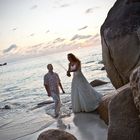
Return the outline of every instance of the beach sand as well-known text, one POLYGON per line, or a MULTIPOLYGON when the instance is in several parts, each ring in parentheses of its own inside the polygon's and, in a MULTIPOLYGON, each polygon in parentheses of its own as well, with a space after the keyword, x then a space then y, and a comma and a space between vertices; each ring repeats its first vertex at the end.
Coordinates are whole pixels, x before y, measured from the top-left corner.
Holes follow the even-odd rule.
MULTIPOLYGON (((70 110, 71 103, 70 96, 67 95, 66 97, 62 98, 62 99, 61 116, 58 118, 53 118, 54 113, 53 106, 54 108, 54 103, 48 104, 44 104, 40 106, 36 106, 27 111, 27 110, 21 112, 16 114, 16 116, 14 112, 14 116, 9 116, 11 115, 10 111, 6 116, 8 117, 6 117, 1 114, 6 112, 4 111, 9 111, 7 110, 1 110, 0 121, 0 140, 37 140, 38 137, 41 132, 51 129, 59 129, 64 130, 72 134, 79 140, 106 140, 107 138, 107 126, 104 122, 104 121, 100 119, 98 114, 96 113, 98 112, 84 113, 75 113, 77 114, 72 113, 71 108, 70 110)), ((12 110, 8 110, 11 111, 12 113, 12 110)))
POLYGON ((90 113, 81 113, 73 114, 73 113, 69 116, 67 117, 54 119, 54 118, 46 114, 41 110, 37 110, 33 113, 27 113, 21 114, 16 117, 12 120, 5 120, 7 121, 2 120, 2 117, 0 122, 2 122, 4 123, 0 125, 0 140, 37 140, 38 137, 40 133, 46 130, 51 129, 59 129, 64 130, 72 134, 79 140, 106 140, 107 138, 107 127, 104 122, 100 119, 98 114, 96 112, 90 113))

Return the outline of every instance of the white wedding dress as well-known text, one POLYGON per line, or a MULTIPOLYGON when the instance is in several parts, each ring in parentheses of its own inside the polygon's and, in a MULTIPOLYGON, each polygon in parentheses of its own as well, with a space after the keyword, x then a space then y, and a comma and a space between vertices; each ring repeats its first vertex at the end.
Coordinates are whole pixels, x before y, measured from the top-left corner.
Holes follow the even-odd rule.
MULTIPOLYGON (((90 112, 96 110, 99 105, 99 104, 101 101, 101 99, 103 95, 94 90, 93 88, 84 76, 81 71, 81 68, 78 68, 80 69, 75 72, 74 71, 72 82, 72 88, 71 92, 72 106, 73 112, 90 112)), ((75 69, 75 66, 71 66, 71 70, 75 69)))

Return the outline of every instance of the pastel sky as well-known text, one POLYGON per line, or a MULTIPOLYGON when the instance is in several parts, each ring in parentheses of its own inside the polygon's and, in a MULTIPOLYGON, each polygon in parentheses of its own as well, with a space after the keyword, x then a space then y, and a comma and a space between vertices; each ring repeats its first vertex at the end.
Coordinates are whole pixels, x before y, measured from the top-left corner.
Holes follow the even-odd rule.
POLYGON ((84 47, 97 45, 100 41, 100 28, 104 21, 106 17, 108 12, 115 2, 117 0, 0 0, 0 62, 8 60, 15 60, 13 59, 42 55, 48 53, 59 51, 66 50, 79 47, 84 47))

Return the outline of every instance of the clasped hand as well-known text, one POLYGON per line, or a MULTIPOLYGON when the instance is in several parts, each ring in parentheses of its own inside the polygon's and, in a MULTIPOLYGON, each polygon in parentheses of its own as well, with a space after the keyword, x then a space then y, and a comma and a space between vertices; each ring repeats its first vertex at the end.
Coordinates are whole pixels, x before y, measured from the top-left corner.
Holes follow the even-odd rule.
POLYGON ((70 77, 71 76, 70 71, 67 71, 67 76, 70 77))

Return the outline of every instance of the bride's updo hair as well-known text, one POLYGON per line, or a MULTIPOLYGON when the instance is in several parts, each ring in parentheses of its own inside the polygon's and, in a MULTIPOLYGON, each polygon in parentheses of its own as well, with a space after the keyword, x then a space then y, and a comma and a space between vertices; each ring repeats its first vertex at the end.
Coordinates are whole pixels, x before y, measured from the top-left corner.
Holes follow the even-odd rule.
POLYGON ((73 62, 77 62, 82 63, 80 61, 74 54, 70 53, 68 54, 68 58, 70 58, 73 62))

